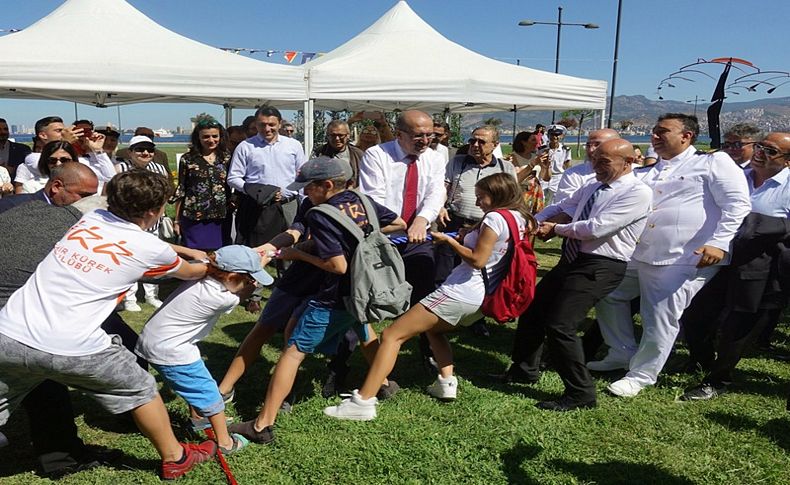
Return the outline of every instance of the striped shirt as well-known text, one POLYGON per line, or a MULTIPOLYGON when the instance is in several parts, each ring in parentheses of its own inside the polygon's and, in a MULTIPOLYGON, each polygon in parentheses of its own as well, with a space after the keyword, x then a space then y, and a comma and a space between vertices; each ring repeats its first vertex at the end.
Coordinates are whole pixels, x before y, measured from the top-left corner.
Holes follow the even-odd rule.
MULTIPOLYGON (((149 171, 159 174, 169 179, 169 171, 165 166, 157 162, 151 161, 144 168, 149 171)), ((127 172, 139 168, 139 167, 129 160, 121 160, 115 165, 119 172, 127 172)), ((150 233, 158 234, 161 218, 150 228, 146 231, 150 233)))

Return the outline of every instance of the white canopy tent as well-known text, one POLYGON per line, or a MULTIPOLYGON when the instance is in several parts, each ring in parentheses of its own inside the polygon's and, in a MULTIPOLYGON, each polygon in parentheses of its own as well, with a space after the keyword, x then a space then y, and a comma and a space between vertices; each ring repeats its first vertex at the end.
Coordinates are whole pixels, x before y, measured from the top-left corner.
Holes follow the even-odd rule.
POLYGON ((585 79, 545 72, 498 61, 476 53, 445 38, 417 15, 404 0, 400 1, 366 30, 334 50, 305 64, 309 96, 318 106, 330 109, 421 109, 436 113, 447 108, 453 111, 472 112, 508 110, 515 106, 520 110, 605 109, 607 82, 585 79))
POLYGON ((479 112, 513 110, 528 110, 605 109, 607 86, 605 81, 592 80, 545 72, 506 63, 485 57, 447 39, 418 16, 404 0, 400 1, 368 28, 341 46, 303 66, 308 84, 308 95, 317 108, 337 110, 362 110, 366 109, 391 110, 420 109, 430 112, 479 112))
POLYGON ((252 107, 267 103, 291 109, 300 109, 307 98, 303 72, 299 67, 273 64, 244 57, 202 44, 165 29, 123 0, 67 0, 63 5, 28 28, 0 38, 0 97, 65 100, 98 106, 147 102, 201 102, 224 105, 228 107, 252 107))

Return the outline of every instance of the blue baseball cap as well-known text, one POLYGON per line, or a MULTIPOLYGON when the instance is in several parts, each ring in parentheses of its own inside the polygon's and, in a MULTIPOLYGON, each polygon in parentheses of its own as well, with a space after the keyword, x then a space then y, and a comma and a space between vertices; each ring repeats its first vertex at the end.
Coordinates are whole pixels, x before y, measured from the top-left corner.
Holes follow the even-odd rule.
POLYGON ((230 245, 218 249, 215 253, 215 265, 220 269, 224 271, 249 274, 263 286, 268 286, 272 284, 274 280, 270 274, 264 270, 261 264, 261 256, 255 251, 247 246, 239 245, 230 245))

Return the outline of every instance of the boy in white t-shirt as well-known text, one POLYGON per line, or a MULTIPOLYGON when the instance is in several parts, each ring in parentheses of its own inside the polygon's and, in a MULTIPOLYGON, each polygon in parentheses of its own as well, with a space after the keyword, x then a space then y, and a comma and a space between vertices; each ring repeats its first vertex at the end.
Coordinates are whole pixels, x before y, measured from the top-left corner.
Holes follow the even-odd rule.
POLYGON ((161 217, 172 188, 165 177, 145 171, 133 171, 115 176, 107 186, 108 210, 97 210, 86 214, 66 234, 37 268, 26 284, 14 293, 0 312, 0 424, 4 424, 11 413, 29 391, 47 378, 73 387, 91 396, 110 412, 119 414, 130 411, 140 430, 154 445, 162 458, 161 477, 170 479, 182 476, 198 463, 212 459, 216 452, 216 444, 210 441, 199 445, 179 443, 174 436, 167 413, 152 376, 136 364, 136 356, 122 345, 120 337, 106 334, 100 327, 132 284, 142 277, 158 277, 166 275, 181 279, 200 279, 206 274, 206 264, 185 264, 175 251, 187 257, 199 256, 199 252, 168 245, 145 231, 161 217))
POLYGON ((218 387, 205 365, 196 344, 211 332, 221 315, 229 313, 243 300, 250 298, 257 287, 267 286, 273 283, 273 278, 262 268, 260 255, 253 249, 240 245, 222 247, 209 257, 210 263, 206 279, 182 283, 147 322, 137 343, 136 352, 154 366, 170 387, 187 401, 193 412, 193 427, 202 429, 213 427, 219 449, 225 454, 235 453, 248 444, 248 440, 239 434, 229 434, 224 411, 224 403, 218 387))

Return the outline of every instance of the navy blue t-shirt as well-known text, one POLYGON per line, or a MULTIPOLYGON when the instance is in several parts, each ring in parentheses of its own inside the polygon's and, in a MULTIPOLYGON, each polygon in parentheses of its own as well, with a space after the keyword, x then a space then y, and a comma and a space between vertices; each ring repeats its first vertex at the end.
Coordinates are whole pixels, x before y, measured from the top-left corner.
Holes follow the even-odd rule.
MULTIPOLYGON (((304 222, 315 245, 315 255, 324 260, 341 255, 345 256, 346 260, 350 265, 350 257, 357 247, 357 240, 337 223, 323 214, 318 212, 306 213, 312 206, 308 198, 303 204, 306 216, 304 222)), ((325 308, 344 309, 343 298, 350 294, 350 270, 343 275, 338 275, 324 271, 317 295, 314 300, 317 305, 325 308)), ((350 191, 343 191, 330 198, 327 203, 339 209, 351 218, 366 234, 371 230, 363 203, 356 194, 350 191)), ((371 199, 381 228, 390 224, 399 216, 395 213, 371 199)))

